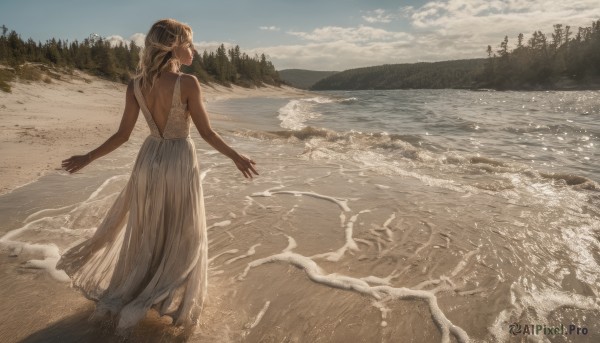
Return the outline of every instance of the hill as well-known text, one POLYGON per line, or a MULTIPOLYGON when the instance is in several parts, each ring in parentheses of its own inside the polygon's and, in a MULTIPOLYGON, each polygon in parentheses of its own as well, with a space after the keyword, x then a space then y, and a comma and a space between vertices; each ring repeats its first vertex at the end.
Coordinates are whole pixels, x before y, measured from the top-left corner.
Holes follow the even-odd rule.
POLYGON ((426 89, 435 88, 475 88, 479 82, 478 78, 484 67, 486 59, 469 59, 427 63, 423 62, 408 64, 388 64, 370 67, 351 69, 332 75, 317 82, 309 89, 314 90, 350 90, 373 89, 409 89, 422 88, 426 89))
POLYGON ((340 72, 334 71, 317 71, 298 69, 286 69, 278 71, 280 79, 292 86, 303 89, 308 89, 316 83, 321 80, 327 77, 335 74, 340 72))

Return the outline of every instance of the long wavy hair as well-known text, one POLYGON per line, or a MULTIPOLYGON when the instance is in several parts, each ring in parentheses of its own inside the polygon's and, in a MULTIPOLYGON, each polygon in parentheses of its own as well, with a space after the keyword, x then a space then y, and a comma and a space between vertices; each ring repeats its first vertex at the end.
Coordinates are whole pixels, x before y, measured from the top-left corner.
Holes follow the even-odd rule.
POLYGON ((156 80, 163 71, 178 71, 181 66, 180 61, 174 56, 173 49, 185 43, 192 43, 192 37, 193 33, 190 26, 173 19, 161 19, 153 24, 145 38, 145 46, 142 51, 142 55, 139 62, 137 74, 141 76, 142 88, 147 89, 152 89, 156 80))

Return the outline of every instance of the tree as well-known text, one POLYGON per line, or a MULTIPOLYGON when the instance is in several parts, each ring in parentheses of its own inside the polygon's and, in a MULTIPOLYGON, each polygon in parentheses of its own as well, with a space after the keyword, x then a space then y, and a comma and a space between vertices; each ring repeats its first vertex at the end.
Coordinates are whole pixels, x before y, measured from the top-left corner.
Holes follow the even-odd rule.
POLYGON ((112 80, 116 79, 117 74, 116 71, 115 59, 113 50, 111 48, 109 43, 101 38, 96 40, 91 50, 92 58, 96 63, 98 68, 98 72, 102 75, 112 80))
POLYGON ((571 33, 570 28, 571 27, 567 25, 565 28, 564 34, 565 38, 565 45, 568 45, 570 38, 571 33))
MULTIPOLYGON (((74 67, 113 80, 128 81, 139 63, 141 50, 134 42, 113 46, 104 38, 96 34, 92 34, 81 42, 76 41, 72 42, 52 38, 43 43, 34 41, 30 39, 25 43, 15 31, 6 34, 8 29, 3 25, 3 33, 0 37, 0 62, 17 67, 26 61, 50 63, 70 69, 74 67)), ((264 82, 278 85, 281 81, 272 63, 264 58, 260 62, 258 57, 250 58, 236 46, 227 51, 222 43, 215 53, 204 51, 201 56, 196 52, 191 66, 185 70, 195 75, 202 81, 207 83, 216 81, 226 85, 232 83, 239 83, 246 86, 259 85, 264 82)))
POLYGON ((508 36, 505 36, 504 40, 501 42, 500 47, 501 47, 500 50, 497 51, 501 58, 508 58, 508 53, 509 55, 508 48, 508 36))
POLYGON ((129 46, 128 67, 130 70, 135 71, 139 63, 141 50, 140 47, 138 47, 134 41, 131 41, 129 46))
POLYGON ((52 63, 57 64, 61 63, 61 58, 60 53, 57 46, 57 42, 53 39, 48 42, 47 41, 46 47, 45 58, 52 63))
POLYGON ((562 24, 556 24, 552 27, 554 27, 554 32, 552 35, 553 40, 552 44, 555 49, 557 49, 561 44, 562 46, 563 38, 563 33, 562 24))
POLYGON ((9 33, 7 43, 8 47, 12 54, 9 54, 7 61, 11 64, 18 65, 25 61, 23 52, 23 42, 17 33, 14 30, 9 33))
POLYGON ((501 44, 498 53, 500 58, 492 58, 492 50, 488 45, 488 62, 484 70, 485 80, 489 81, 490 86, 501 88, 528 87, 534 86, 549 87, 566 78, 581 82, 600 82, 600 20, 592 23, 591 27, 579 27, 574 39, 570 26, 559 24, 553 25, 552 41, 549 43, 544 33, 538 30, 533 32, 527 46, 523 46, 523 35, 519 33, 517 48, 510 53, 507 48, 507 37, 501 44), (509 80, 506 76, 507 71, 511 71, 509 80), (498 65, 494 66, 494 60, 498 65))

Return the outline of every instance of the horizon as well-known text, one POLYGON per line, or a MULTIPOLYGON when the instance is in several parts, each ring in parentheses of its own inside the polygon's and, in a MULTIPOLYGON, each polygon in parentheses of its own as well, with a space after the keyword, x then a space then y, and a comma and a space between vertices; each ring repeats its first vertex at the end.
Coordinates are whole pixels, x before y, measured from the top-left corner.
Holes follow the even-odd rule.
POLYGON ((0 4, 0 13, 11 13, 10 18, 0 18, 0 24, 18 33, 24 40, 31 39, 42 43, 52 38, 79 42, 95 33, 115 44, 133 41, 142 46, 145 34, 153 22, 161 18, 170 17, 189 24, 194 31, 194 43, 200 54, 204 50, 214 51, 221 43, 227 48, 239 45, 241 50, 251 55, 264 53, 277 70, 296 69, 319 71, 340 71, 386 64, 399 64, 485 58, 488 44, 497 51, 504 36, 508 36, 510 49, 515 47, 517 34, 523 33, 526 42, 534 31, 542 31, 551 39, 554 24, 570 25, 574 36, 578 27, 587 27, 600 18, 600 8, 595 0, 576 0, 567 4, 561 1, 481 0, 404 1, 401 5, 391 1, 366 1, 362 0, 296 3, 292 1, 263 0, 243 1, 226 0, 221 2, 201 4, 192 2, 177 7, 156 0, 119 2, 112 0, 101 3, 90 2, 84 5, 67 0, 61 0, 51 3, 35 0, 26 2, 0 4), (206 12, 212 15, 197 14, 206 12))

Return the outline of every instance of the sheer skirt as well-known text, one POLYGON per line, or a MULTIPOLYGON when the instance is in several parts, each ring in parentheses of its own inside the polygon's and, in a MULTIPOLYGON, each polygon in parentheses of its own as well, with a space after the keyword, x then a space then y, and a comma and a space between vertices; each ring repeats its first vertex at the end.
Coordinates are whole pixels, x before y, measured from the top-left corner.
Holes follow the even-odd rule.
POLYGON ((144 318, 149 308, 154 308, 162 315, 171 315, 175 325, 197 325, 206 296, 207 284, 207 237, 203 193, 195 146, 191 138, 164 139, 151 135, 145 140, 138 154, 130 179, 109 210, 94 235, 89 239, 76 245, 63 254, 57 265, 57 269, 62 269, 71 277, 73 286, 80 290, 87 298, 96 301, 96 315, 110 314, 118 318, 117 330, 131 327, 144 318))

